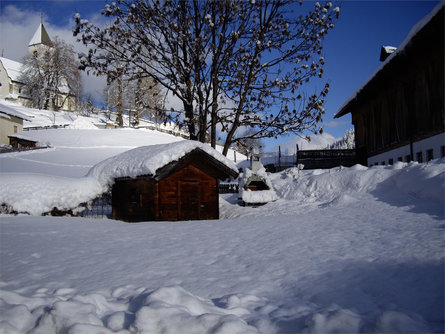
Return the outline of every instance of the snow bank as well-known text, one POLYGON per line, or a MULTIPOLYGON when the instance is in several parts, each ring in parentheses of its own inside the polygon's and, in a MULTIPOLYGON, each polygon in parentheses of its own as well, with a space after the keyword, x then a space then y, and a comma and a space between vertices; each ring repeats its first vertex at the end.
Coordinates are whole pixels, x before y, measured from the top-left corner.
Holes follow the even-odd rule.
POLYGON ((96 127, 92 122, 91 118, 82 116, 78 116, 68 127, 68 128, 73 129, 97 129, 97 125, 96 127))
POLYGON ((35 174, 9 173, 0 173, 0 204, 5 204, 10 207, 15 211, 21 213, 28 213, 32 215, 39 215, 49 212, 54 208, 61 210, 65 210, 76 209, 80 204, 93 199, 107 190, 94 179, 86 177, 77 179, 35 174))
POLYGON ((94 166, 87 175, 96 179, 104 186, 110 185, 114 178, 123 177, 135 177, 141 175, 155 175, 157 170, 171 162, 176 161, 195 149, 199 148, 225 165, 238 173, 236 165, 230 160, 206 144, 194 141, 185 140, 174 143, 155 145, 141 147, 131 150, 125 152, 110 158, 94 166))
POLYGON ((417 198, 428 199, 440 202, 444 202, 445 176, 445 159, 438 159, 425 164, 420 164, 416 162, 408 163, 398 162, 391 166, 374 166, 369 168, 359 165, 348 168, 341 167, 324 170, 299 170, 295 168, 289 169, 275 175, 272 181, 279 197, 286 200, 297 200, 301 202, 314 202, 333 203, 353 201, 363 194, 370 193, 377 197, 396 192, 401 192, 417 198))

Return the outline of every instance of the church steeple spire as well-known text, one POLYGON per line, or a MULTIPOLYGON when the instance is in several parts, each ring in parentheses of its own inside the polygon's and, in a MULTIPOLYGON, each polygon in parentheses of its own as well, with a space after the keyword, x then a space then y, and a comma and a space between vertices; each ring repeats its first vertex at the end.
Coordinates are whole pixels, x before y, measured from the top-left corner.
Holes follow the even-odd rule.
MULTIPOLYGON (((45 45, 49 47, 51 47, 52 43, 50 38, 43 24, 44 23, 40 23, 39 27, 38 27, 29 43, 28 47, 38 46, 41 45, 45 45)), ((43 18, 41 15, 41 19, 43 22, 43 18)))

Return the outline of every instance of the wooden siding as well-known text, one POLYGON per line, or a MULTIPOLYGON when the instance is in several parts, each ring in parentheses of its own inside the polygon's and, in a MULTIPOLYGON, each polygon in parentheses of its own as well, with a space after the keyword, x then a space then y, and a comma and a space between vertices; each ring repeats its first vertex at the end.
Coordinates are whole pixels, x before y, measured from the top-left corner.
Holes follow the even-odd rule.
POLYGON ((443 70, 443 60, 436 59, 413 65, 416 70, 408 71, 402 75, 395 76, 393 80, 389 80, 379 91, 371 93, 352 114, 352 121, 355 127, 356 147, 366 147, 368 156, 380 153, 386 149, 405 145, 411 142, 431 136, 444 131, 444 106, 443 91, 444 87, 443 70))
POLYGON ((116 179, 112 189, 112 218, 131 222, 140 221, 165 221, 215 219, 219 219, 219 180, 238 176, 237 172, 231 169, 203 151, 198 149, 191 152, 181 159, 168 164, 157 170, 156 175, 141 176, 134 178, 125 177, 116 179))
POLYGON ((150 176, 141 176, 134 179, 128 178, 123 178, 117 179, 112 188, 112 218, 131 222, 138 221, 148 221, 157 220, 157 191, 156 182, 150 176))
POLYGON ((219 211, 218 180, 212 177, 193 165, 190 164, 159 182, 159 220, 168 220, 172 221, 179 220, 219 219, 219 211))

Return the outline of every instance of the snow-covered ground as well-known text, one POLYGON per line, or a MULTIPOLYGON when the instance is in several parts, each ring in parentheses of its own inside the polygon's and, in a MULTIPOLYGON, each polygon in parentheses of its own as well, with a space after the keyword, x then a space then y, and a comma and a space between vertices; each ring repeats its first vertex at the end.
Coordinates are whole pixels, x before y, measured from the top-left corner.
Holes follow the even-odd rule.
MULTIPOLYGON (((257 208, 238 206, 236 195, 224 195, 220 202, 221 219, 217 221, 147 222, 132 224, 104 219, 0 215, 0 333, 259 333, 444 333, 444 213, 445 159, 423 164, 398 163, 393 166, 338 168, 327 170, 302 171, 291 169, 269 176, 279 200, 257 208)), ((57 177, 81 180, 93 164, 105 158, 137 146, 171 141, 159 133, 142 130, 53 129, 26 133, 52 142, 54 148, 29 152, 0 154, 0 169, 2 178, 22 176, 33 182, 40 178, 51 178, 57 185, 57 177)))

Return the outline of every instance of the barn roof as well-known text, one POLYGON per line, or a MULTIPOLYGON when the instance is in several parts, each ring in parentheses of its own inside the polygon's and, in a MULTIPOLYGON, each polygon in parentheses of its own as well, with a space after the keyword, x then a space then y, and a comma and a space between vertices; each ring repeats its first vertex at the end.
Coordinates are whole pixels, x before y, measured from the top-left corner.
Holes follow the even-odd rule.
POLYGON ((418 44, 421 47, 425 47, 425 52, 429 52, 428 48, 428 44, 441 43, 443 48, 443 25, 444 21, 443 17, 444 13, 445 2, 441 1, 433 10, 413 27, 408 35, 399 47, 394 50, 372 76, 358 89, 348 98, 335 115, 334 118, 338 118, 351 112, 363 95, 365 95, 370 88, 374 86, 378 86, 378 82, 381 82, 380 79, 384 79, 394 67, 398 66, 410 52, 413 47, 417 47, 418 44))
POLYGON ((146 175, 150 175, 158 180, 168 175, 172 172, 188 158, 193 156, 198 159, 200 163, 204 160, 214 169, 216 176, 227 178, 238 176, 238 170, 235 164, 227 158, 208 145, 194 141, 185 140, 172 143, 139 147, 122 153, 105 160, 97 164, 89 171, 88 175, 97 179, 101 184, 106 185, 112 184, 116 178, 127 177, 133 178, 139 176, 146 175))

